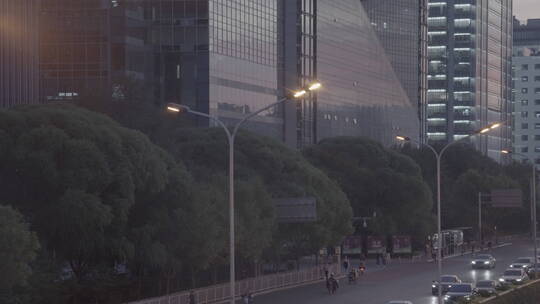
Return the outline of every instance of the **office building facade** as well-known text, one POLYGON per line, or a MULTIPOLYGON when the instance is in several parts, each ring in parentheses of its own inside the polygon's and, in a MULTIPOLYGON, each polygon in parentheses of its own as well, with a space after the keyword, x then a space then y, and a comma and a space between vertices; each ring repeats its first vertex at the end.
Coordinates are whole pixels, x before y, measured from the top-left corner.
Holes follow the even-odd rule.
POLYGON ((147 31, 144 8, 139 1, 86 0, 82 1, 42 0, 39 33, 40 31, 40 60, 41 98, 43 102, 66 101, 82 98, 94 99, 109 96, 121 99, 124 94, 126 83, 135 82, 142 84, 151 83, 151 79, 145 79, 152 66, 146 41, 147 31))
POLYGON ((426 134, 425 124, 426 120, 427 92, 427 14, 428 0, 403 0, 399 1, 387 0, 361 0, 362 4, 380 41, 384 48, 386 54, 411 103, 417 110, 421 125, 420 136, 423 142, 426 134))
POLYGON ((369 18, 360 2, 355 0, 320 0, 316 1, 285 1, 284 27, 285 63, 283 69, 285 82, 282 87, 291 88, 307 83, 313 79, 317 79, 325 86, 318 93, 308 96, 295 108, 285 108, 285 125, 296 126, 296 132, 285 133, 285 142, 292 146, 296 141, 298 146, 313 144, 327 137, 340 136, 365 136, 379 141, 386 145, 392 145, 397 134, 406 134, 418 140, 419 121, 416 104, 411 103, 382 45, 379 41, 369 18), (296 48, 288 47, 295 44, 296 48))
POLYGON ((454 141, 472 134, 475 130, 495 122, 503 122, 507 125, 488 134, 472 137, 471 141, 478 150, 496 160, 501 160, 500 150, 510 147, 511 90, 512 0, 454 0, 440 1, 430 0, 428 17, 428 55, 429 59, 428 92, 427 136, 430 143, 444 143, 454 141))
MULTIPOLYGON (((280 139, 292 147, 302 147, 332 136, 367 136, 391 146, 395 134, 406 134, 417 139, 419 132, 418 104, 410 100, 383 46, 378 39, 368 16, 359 0, 305 0, 299 1, 277 0, 197 0, 107 1, 103 0, 71 1, 66 6, 63 0, 46 0, 41 14, 47 16, 41 21, 43 34, 41 68, 44 100, 50 101, 75 99, 90 89, 107 91, 113 96, 123 96, 122 77, 128 76, 145 85, 146 98, 160 104, 175 102, 218 117, 227 123, 235 122, 252 112, 289 95, 292 90, 303 87, 316 79, 323 83, 323 89, 297 102, 290 101, 255 117, 244 126, 253 131, 280 139)), ((214 125, 210 120, 197 120, 200 126, 214 125)))
MULTIPOLYGON (((524 25, 514 19, 513 73, 513 120, 512 129, 513 133, 512 142, 512 151, 525 155, 536 163, 536 167, 540 167, 540 19, 529 19, 524 25)), ((520 161, 526 161, 521 155, 513 155, 514 159, 520 161)))
POLYGON ((39 76, 38 72, 39 54, 37 50, 38 42, 39 1, 35 0, 0 0, 0 107, 9 107, 24 104, 30 104, 39 102, 39 76))

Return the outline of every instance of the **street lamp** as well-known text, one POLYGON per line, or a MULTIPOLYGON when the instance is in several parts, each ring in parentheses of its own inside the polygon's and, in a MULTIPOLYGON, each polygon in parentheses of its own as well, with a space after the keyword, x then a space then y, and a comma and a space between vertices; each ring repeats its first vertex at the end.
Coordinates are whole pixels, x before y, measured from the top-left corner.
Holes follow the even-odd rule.
POLYGON ((442 294, 442 290, 440 282, 440 279, 442 275, 442 256, 441 252, 442 244, 441 219, 441 159, 444 153, 449 147, 453 145, 461 142, 473 136, 480 134, 484 134, 488 132, 501 126, 501 123, 495 123, 476 131, 469 135, 455 141, 449 143, 444 146, 439 153, 431 144, 425 143, 420 142, 405 136, 396 136, 396 139, 402 141, 408 141, 416 143, 420 145, 424 145, 430 149, 434 154, 436 158, 437 168, 437 226, 438 246, 437 250, 438 272, 438 279, 439 283, 438 290, 438 303, 443 304, 442 294))
POLYGON ((537 247, 537 235, 536 237, 537 232, 536 200, 536 169, 535 164, 533 159, 524 154, 519 153, 508 150, 501 150, 500 152, 507 155, 512 155, 510 154, 516 155, 522 157, 530 162, 532 167, 531 190, 531 204, 532 222, 533 236, 532 234, 534 246, 534 259, 535 275, 537 270, 537 265, 536 267, 538 257, 537 252, 538 248, 537 247))
MULTIPOLYGON (((230 292, 231 296, 230 301, 231 304, 235 304, 235 229, 234 225, 235 221, 234 180, 234 146, 236 134, 243 123, 260 113, 276 106, 290 99, 289 97, 285 97, 256 111, 246 116, 234 125, 232 132, 217 116, 211 115, 205 113, 192 110, 190 107, 174 103, 168 103, 166 107, 168 111, 178 113, 189 113, 211 119, 223 128, 227 136, 229 148, 229 203, 230 249, 230 292)), ((291 93, 291 98, 298 99, 305 95, 310 91, 314 91, 322 87, 321 83, 317 82, 313 82, 305 88, 291 93)))

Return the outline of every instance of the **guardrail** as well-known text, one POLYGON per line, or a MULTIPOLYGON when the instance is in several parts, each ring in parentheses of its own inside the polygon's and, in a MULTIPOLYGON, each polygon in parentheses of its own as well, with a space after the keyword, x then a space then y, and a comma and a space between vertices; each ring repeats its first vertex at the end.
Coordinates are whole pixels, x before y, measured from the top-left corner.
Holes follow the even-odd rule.
MULTIPOLYGON (((254 294, 299 285, 306 283, 318 281, 324 278, 324 274, 323 265, 303 270, 287 272, 268 275, 237 281, 235 288, 235 294, 237 297, 249 291, 254 294)), ((197 289, 193 289, 197 303, 218 303, 230 300, 230 285, 226 283, 197 289)), ((189 295, 190 291, 184 291, 169 295, 130 302, 126 304, 189 304, 189 295)), ((339 274, 342 269, 336 264, 332 264, 328 266, 329 272, 339 274)))

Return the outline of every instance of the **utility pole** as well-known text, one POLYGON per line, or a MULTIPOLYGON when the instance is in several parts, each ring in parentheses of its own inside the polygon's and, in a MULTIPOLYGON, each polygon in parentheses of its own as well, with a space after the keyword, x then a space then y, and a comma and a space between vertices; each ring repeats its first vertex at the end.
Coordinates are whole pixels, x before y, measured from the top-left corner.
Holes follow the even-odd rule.
POLYGON ((479 235, 478 237, 480 246, 482 246, 482 194, 480 191, 478 194, 478 230, 479 235))

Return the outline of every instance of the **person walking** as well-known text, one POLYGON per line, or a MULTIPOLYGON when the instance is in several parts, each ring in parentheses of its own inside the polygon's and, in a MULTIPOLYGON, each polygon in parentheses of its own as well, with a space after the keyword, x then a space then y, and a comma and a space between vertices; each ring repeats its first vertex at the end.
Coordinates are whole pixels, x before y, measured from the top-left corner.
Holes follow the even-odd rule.
POLYGON ((327 282, 329 278, 329 271, 327 266, 325 265, 323 268, 325 279, 327 282))

